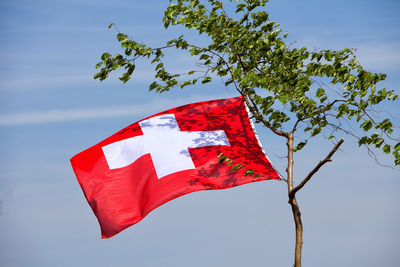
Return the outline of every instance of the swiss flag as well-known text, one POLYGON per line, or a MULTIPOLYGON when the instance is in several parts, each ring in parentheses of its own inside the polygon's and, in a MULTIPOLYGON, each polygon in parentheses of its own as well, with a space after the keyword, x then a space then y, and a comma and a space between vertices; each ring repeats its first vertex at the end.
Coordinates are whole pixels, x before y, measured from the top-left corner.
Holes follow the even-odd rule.
POLYGON ((103 238, 111 237, 128 227, 139 222, 151 211, 166 202, 194 191, 222 189, 257 181, 280 178, 261 148, 249 118, 243 98, 235 98, 207 101, 181 106, 150 116, 123 129, 90 148, 74 156, 71 160, 72 166, 88 202, 99 221, 103 238), (218 157, 222 153, 234 161, 230 164, 218 163, 218 157), (253 169, 257 175, 246 175, 247 169, 253 169), (232 166, 238 165, 246 167, 232 170, 232 166))

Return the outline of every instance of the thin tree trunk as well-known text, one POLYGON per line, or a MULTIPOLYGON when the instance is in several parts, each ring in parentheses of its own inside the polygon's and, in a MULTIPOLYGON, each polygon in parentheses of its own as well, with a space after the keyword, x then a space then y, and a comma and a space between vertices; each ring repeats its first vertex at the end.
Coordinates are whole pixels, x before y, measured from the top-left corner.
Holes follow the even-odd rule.
POLYGON ((301 213, 299 209, 299 207, 297 203, 296 198, 293 198, 289 205, 291 205, 294 219, 296 232, 295 256, 295 262, 294 266, 297 267, 301 267, 302 246, 303 244, 303 227, 301 219, 301 213))
POLYGON ((290 194, 293 189, 293 166, 294 162, 293 157, 293 133, 289 133, 287 137, 288 139, 287 145, 288 151, 288 165, 286 171, 287 171, 288 193, 289 199, 289 203, 291 206, 294 220, 295 224, 296 235, 295 254, 295 262, 294 267, 301 267, 301 259, 303 239, 302 237, 303 233, 303 228, 301 218, 301 214, 296 198, 290 194))

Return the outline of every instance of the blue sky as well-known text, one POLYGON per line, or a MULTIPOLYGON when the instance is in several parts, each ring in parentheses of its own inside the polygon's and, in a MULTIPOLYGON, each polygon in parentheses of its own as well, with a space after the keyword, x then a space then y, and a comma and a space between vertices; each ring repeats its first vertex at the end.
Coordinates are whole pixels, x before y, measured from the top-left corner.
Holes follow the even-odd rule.
MULTIPOLYGON (((217 80, 209 85, 175 90, 161 95, 146 91, 153 74, 146 64, 140 66, 130 82, 122 85, 115 76, 101 83, 92 79, 94 67, 103 51, 119 51, 114 31, 106 28, 113 21, 124 32, 142 41, 157 45, 179 34, 179 30, 164 31, 161 18, 168 1, 119 0, 115 1, 40 0, 36 1, 13 0, 0 3, 0 187, 0 266, 145 266, 291 266, 294 243, 294 228, 286 195, 286 183, 270 181, 251 184, 227 190, 194 193, 175 200, 155 210, 141 222, 108 240, 101 240, 98 224, 81 191, 69 163, 70 157, 145 116, 182 104, 204 100, 237 96, 235 91, 217 80)), ((380 167, 349 137, 341 150, 334 157, 334 161, 324 167, 298 196, 302 210, 304 226, 304 266, 398 266, 400 244, 399 171, 380 167)), ((272 0, 269 7, 271 19, 280 22, 283 29, 289 31, 289 39, 310 48, 357 48, 360 62, 370 71, 388 73, 388 78, 382 86, 399 91, 400 77, 400 3, 394 0, 360 1, 272 0)), ((295 156, 295 175, 301 179, 330 149, 332 144, 317 138, 312 145, 295 156)), ((258 132, 269 156, 280 172, 284 174, 284 141, 259 127, 258 132)), ((191 64, 190 58, 180 54, 173 54, 172 68, 185 68, 191 64)), ((395 123, 400 125, 398 104, 381 107, 393 113, 395 123)))

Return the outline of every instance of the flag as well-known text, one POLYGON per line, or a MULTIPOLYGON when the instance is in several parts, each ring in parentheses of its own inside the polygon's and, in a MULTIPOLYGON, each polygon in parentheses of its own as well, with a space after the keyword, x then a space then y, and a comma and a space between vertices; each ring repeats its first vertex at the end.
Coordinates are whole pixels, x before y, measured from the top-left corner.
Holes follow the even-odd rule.
POLYGON ((261 180, 281 179, 264 153, 254 130, 242 97, 214 100, 190 104, 174 108, 151 116, 132 124, 93 146, 71 158, 71 164, 87 200, 99 222, 103 238, 109 238, 130 226, 136 224, 154 209, 171 200, 194 191, 223 189, 261 180))

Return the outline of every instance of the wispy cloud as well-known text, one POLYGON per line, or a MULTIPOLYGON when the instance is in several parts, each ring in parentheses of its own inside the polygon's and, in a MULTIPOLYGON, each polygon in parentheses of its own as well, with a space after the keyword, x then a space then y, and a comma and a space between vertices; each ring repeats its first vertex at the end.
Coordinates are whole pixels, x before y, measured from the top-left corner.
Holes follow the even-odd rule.
POLYGON ((33 90, 49 88, 49 87, 54 88, 62 86, 79 84, 80 85, 86 85, 90 83, 94 83, 93 78, 88 74, 73 74, 69 75, 64 75, 45 77, 41 76, 35 77, 29 77, 22 79, 9 79, 5 78, 0 81, 0 91, 29 91, 33 90))
MULTIPOLYGON (((87 61, 80 61, 84 67, 77 68, 71 64, 71 58, 75 58, 78 56, 71 54, 53 55, 41 53, 33 53, 9 54, 5 53, 0 53, 0 61, 5 62, 17 62, 16 70, 0 70, 0 91, 8 92, 41 90, 51 88, 52 90, 69 86, 79 85, 80 87, 90 85, 96 85, 100 83, 99 80, 94 80, 93 75, 99 71, 94 65, 100 61, 100 52, 88 58, 92 62, 88 64, 87 61), (32 62, 39 61, 48 63, 48 66, 35 70, 33 62, 24 68, 18 67, 23 64, 25 60, 32 62), (62 65, 56 68, 52 67, 53 62, 63 62, 67 62, 64 66, 62 65), (31 66, 32 70, 26 73, 21 77, 20 72, 26 72, 31 66)), ((165 60, 168 70, 173 73, 186 73, 190 70, 202 70, 197 65, 196 59, 180 51, 172 50, 170 55, 167 55, 165 60)), ((131 78, 128 84, 134 84, 143 83, 148 86, 154 79, 155 73, 154 66, 146 63, 136 69, 131 78)), ((123 73, 124 69, 120 69, 110 74, 110 78, 102 82, 104 84, 113 85, 117 84, 121 85, 123 83, 117 78, 123 73)), ((82 57, 88 56, 82 54, 82 57)))
POLYGON ((380 71, 381 68, 383 71, 390 70, 398 70, 400 67, 400 44, 392 44, 362 44, 358 46, 357 53, 359 55, 359 59, 361 63, 366 64, 366 66, 374 69, 374 71, 380 71))
MULTIPOLYGON (((66 86, 72 86, 79 85, 79 87, 100 84, 99 80, 94 80, 93 76, 97 71, 94 67, 79 70, 79 72, 68 72, 68 69, 63 74, 58 73, 64 69, 56 69, 57 73, 53 70, 49 69, 45 69, 46 72, 34 73, 26 76, 22 79, 18 79, 14 74, 0 73, 0 91, 12 92, 19 91, 33 91, 51 88, 53 90, 59 88, 63 88, 66 86)), ((202 70, 195 65, 196 61, 186 55, 176 55, 174 58, 174 65, 168 70, 173 73, 187 73, 188 69, 193 70, 202 70)), ((131 84, 141 84, 148 85, 155 79, 154 77, 156 73, 152 67, 147 65, 134 72, 130 81, 128 82, 131 84)), ((118 78, 123 72, 121 69, 110 75, 110 78, 102 82, 103 84, 120 85, 123 83, 118 78)))
POLYGON ((324 38, 324 36, 310 35, 298 42, 300 46, 304 45, 311 49, 313 48, 322 49, 334 49, 353 48, 357 49, 356 54, 360 63, 367 67, 377 71, 389 71, 398 70, 400 67, 400 44, 394 41, 374 40, 367 39, 360 37, 346 37, 351 35, 342 34, 337 36, 339 37, 332 42, 332 38, 324 38))
POLYGON ((133 106, 126 106, 124 107, 112 107, 102 108, 82 109, 60 110, 56 110, 33 112, 5 115, 0 116, 0 125, 19 125, 30 124, 47 123, 77 120, 95 118, 102 118, 107 117, 122 116, 130 114, 137 114, 141 108, 133 106))
MULTIPOLYGON (((97 34, 103 32, 105 36, 109 37, 110 33, 112 37, 118 33, 115 29, 108 29, 109 24, 107 24, 96 26, 69 25, 53 24, 43 24, 41 25, 26 25, 26 27, 14 28, 7 29, 6 28, 7 32, 20 33, 30 32, 41 33, 73 33, 77 34, 80 33, 97 34)), ((133 25, 125 24, 123 25, 117 25, 120 30, 124 31, 128 29, 131 32, 135 32, 135 34, 144 33, 148 33, 149 31, 153 31, 163 29, 161 25, 154 24, 154 25, 149 24, 141 25, 133 25)))
MULTIPOLYGON (((141 9, 148 8, 146 9, 154 8, 154 4, 150 2, 130 1, 123 1, 115 0, 111 2, 107 0, 88 1, 74 0, 52 0, 52 4, 56 5, 71 6, 78 5, 82 8, 105 7, 122 8, 141 9)), ((32 7, 23 3, 26 1, 2 1, 1 5, 2 7, 13 8, 23 9, 23 8, 27 9, 32 7)), ((35 8, 45 8, 39 4, 35 4, 35 8)), ((40 2, 46 2, 44 1, 37 1, 40 2)))
POLYGON ((45 111, 34 111, 25 113, 7 114, 0 115, 0 126, 24 125, 33 124, 39 124, 60 122, 81 120, 128 116, 143 116, 152 114, 177 106, 189 103, 213 99, 223 98, 228 96, 217 95, 209 96, 211 95, 201 96, 193 96, 185 98, 167 99, 157 100, 144 104, 132 106, 118 106, 104 107, 80 109, 53 110, 45 111))
MULTIPOLYGON (((93 70, 85 70, 80 73, 49 75, 40 74, 36 76, 25 77, 24 79, 19 79, 6 77, 6 75, 0 75, 1 78, 0 83, 0 91, 33 91, 51 88, 53 90, 58 88, 62 88, 66 86, 73 86, 77 85, 81 86, 95 85, 101 83, 97 80, 94 80, 93 75, 97 72, 93 67, 93 70)), ((135 72, 132 77, 133 77, 130 83, 142 83, 154 80, 154 70, 144 70, 135 72)), ((103 82, 109 85, 122 84, 122 82, 117 78, 119 73, 112 75, 116 76, 103 82)))

